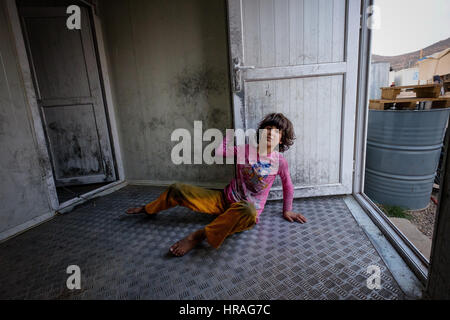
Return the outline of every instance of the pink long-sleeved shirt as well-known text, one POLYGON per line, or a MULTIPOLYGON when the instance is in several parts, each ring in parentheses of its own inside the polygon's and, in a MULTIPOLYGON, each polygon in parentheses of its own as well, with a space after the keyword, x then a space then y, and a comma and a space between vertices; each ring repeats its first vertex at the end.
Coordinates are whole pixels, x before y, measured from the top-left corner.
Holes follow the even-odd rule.
POLYGON ((281 178, 283 190, 283 212, 292 211, 293 193, 293 186, 290 175, 287 161, 280 152, 274 151, 266 156, 260 156, 257 152, 257 147, 250 144, 235 146, 233 142, 234 136, 228 131, 226 137, 215 151, 216 157, 234 157, 237 162, 237 171, 236 178, 231 181, 224 189, 226 200, 230 203, 238 202, 244 200, 253 203, 257 211, 257 216, 256 223, 259 223, 259 218, 263 210, 271 188, 278 174, 281 178))

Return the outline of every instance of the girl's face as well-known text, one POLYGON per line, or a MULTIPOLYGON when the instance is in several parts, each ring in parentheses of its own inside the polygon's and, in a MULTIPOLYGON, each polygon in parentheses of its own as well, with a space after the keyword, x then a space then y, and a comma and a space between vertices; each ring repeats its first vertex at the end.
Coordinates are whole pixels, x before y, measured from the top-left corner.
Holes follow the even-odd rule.
POLYGON ((269 150, 273 150, 280 144, 282 137, 282 132, 275 126, 267 126, 263 129, 267 130, 263 132, 262 138, 266 133, 267 135, 267 147, 269 150))

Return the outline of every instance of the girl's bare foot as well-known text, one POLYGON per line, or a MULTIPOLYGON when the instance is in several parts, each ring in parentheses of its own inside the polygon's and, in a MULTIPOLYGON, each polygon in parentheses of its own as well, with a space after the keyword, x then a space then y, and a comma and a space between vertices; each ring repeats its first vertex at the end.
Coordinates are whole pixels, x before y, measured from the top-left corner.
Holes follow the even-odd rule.
POLYGON ((145 207, 141 207, 137 208, 131 208, 126 211, 126 213, 131 215, 132 214, 137 214, 144 213, 145 211, 145 207))
POLYGON ((193 249, 193 248, 206 238, 206 236, 204 230, 205 229, 201 229, 191 234, 187 237, 177 242, 170 248, 170 252, 174 255, 179 257, 183 256, 193 249))

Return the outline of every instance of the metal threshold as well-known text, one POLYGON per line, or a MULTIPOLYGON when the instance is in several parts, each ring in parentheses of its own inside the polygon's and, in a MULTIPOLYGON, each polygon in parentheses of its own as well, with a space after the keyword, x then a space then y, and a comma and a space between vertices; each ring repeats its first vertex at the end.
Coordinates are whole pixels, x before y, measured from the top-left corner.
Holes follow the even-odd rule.
POLYGON ((70 200, 60 204, 59 208, 57 209, 57 213, 65 213, 71 211, 74 207, 84 203, 94 198, 98 197, 103 196, 116 191, 128 185, 127 180, 122 180, 113 182, 84 194, 79 197, 74 198, 70 200))

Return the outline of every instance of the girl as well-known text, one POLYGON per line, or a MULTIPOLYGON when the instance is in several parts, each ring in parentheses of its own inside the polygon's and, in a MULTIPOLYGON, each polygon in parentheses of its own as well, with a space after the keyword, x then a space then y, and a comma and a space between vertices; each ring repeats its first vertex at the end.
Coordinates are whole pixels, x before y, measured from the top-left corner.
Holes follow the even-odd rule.
POLYGON ((263 210, 270 190, 277 175, 281 178, 283 189, 283 217, 290 222, 307 223, 306 218, 301 214, 292 212, 293 188, 287 162, 280 152, 285 152, 293 143, 295 137, 292 122, 280 113, 273 113, 266 116, 259 125, 256 145, 250 144, 228 147, 235 135, 230 135, 228 130, 226 138, 215 151, 217 157, 227 157, 242 158, 238 161, 236 178, 223 190, 219 191, 206 189, 190 185, 179 183, 172 184, 158 199, 142 207, 127 210, 127 214, 145 213, 151 215, 176 206, 183 206, 195 211, 218 216, 215 220, 204 228, 193 233, 184 239, 177 242, 170 248, 170 252, 176 256, 183 256, 205 239, 212 246, 217 249, 229 235, 250 229, 259 222, 259 217, 263 210), (259 137, 260 129, 263 134, 259 137))

